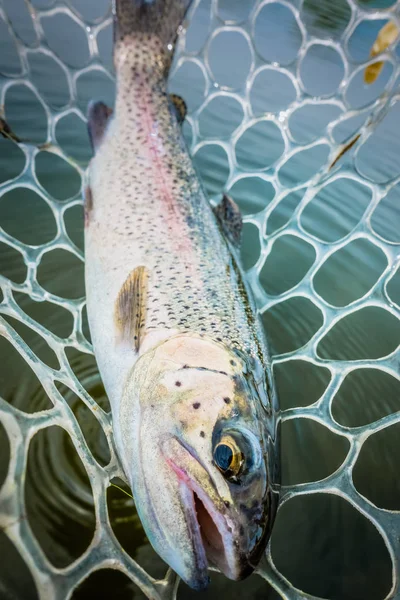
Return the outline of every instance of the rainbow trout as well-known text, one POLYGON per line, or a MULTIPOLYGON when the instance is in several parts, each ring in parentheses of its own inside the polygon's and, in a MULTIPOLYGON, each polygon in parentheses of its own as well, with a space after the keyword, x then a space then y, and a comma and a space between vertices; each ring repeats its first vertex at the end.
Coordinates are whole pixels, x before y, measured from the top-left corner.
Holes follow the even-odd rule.
POLYGON ((99 102, 89 107, 89 131, 95 153, 91 162, 85 201, 85 237, 87 308, 95 355, 112 408, 114 438, 122 465, 132 489, 137 511, 149 540, 160 556, 193 588, 201 589, 208 584, 208 565, 214 566, 235 581, 248 575, 255 568, 265 548, 275 516, 279 492, 278 410, 265 340, 237 258, 241 227, 240 213, 234 203, 226 196, 214 212, 200 185, 181 134, 182 100, 168 96, 166 86, 175 40, 190 0, 115 0, 114 58, 117 82, 115 112, 99 102))

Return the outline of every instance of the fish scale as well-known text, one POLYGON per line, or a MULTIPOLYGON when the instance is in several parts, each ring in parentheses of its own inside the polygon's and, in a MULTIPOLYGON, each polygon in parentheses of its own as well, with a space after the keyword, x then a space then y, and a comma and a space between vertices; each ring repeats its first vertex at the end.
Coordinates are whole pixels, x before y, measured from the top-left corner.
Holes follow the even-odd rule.
POLYGON ((237 254, 242 219, 236 206, 226 197, 214 211, 206 198, 187 151, 176 110, 166 88, 175 36, 188 4, 187 0, 117 0, 114 56, 117 84, 114 115, 103 103, 92 104, 89 110, 89 132, 96 153, 90 165, 85 212, 85 271, 88 317, 95 354, 112 409, 114 439, 146 534, 160 556, 193 588, 203 588, 208 584, 207 566, 214 565, 232 579, 242 579, 254 569, 269 538, 279 498, 279 419, 267 348, 255 307, 244 282, 237 254))
POLYGON ((132 270, 141 265, 148 267, 150 275, 147 312, 144 329, 148 331, 162 329, 196 331, 219 341, 234 345, 256 356, 258 349, 254 340, 256 334, 246 315, 248 299, 239 292, 242 287, 237 266, 233 267, 234 259, 197 178, 182 137, 181 128, 171 108, 166 89, 165 77, 157 65, 151 66, 138 76, 131 66, 135 64, 135 49, 126 58, 117 95, 115 114, 92 163, 90 173, 90 185, 94 201, 86 231, 87 288, 108 290, 106 310, 112 313, 117 293, 132 270), (157 115, 151 121, 148 115, 157 115))

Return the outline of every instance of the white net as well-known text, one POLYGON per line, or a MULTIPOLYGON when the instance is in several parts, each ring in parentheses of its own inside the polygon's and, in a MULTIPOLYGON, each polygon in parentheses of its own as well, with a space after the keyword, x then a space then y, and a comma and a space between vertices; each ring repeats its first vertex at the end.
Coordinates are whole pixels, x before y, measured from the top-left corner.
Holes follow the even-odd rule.
MULTIPOLYGON (((378 59, 384 64, 374 82, 364 83, 365 66, 377 62, 368 55, 380 30, 390 20, 400 26, 400 3, 387 0, 291 0, 200 0, 191 10, 187 32, 180 39, 171 79, 171 91, 185 97, 189 111, 183 130, 209 195, 214 201, 225 190, 237 201, 245 216, 242 258, 271 344, 275 377, 282 405, 283 482, 282 499, 272 540, 258 574, 242 584, 230 584, 217 577, 207 594, 248 598, 400 598, 400 490, 395 468, 399 457, 400 414, 399 410, 400 276, 399 46, 396 38, 378 59), (354 145, 329 169, 344 146, 354 139, 354 145)), ((21 143, 1 138, 0 235, 0 282, 2 293, 0 325, 0 535, 0 598, 174 597, 177 592, 172 573, 163 578, 164 567, 146 543, 131 500, 109 484, 122 474, 114 449, 109 409, 91 353, 86 320, 83 279, 82 208, 83 178, 90 154, 85 128, 86 104, 91 97, 112 103, 111 20, 109 1, 61 0, 1 0, 0 5, 0 102, 6 121, 21 143), (98 570, 98 587, 89 587, 98 570), (110 569, 125 575, 119 580, 110 569)), ((179 597, 195 597, 195 593, 181 586, 179 597)))

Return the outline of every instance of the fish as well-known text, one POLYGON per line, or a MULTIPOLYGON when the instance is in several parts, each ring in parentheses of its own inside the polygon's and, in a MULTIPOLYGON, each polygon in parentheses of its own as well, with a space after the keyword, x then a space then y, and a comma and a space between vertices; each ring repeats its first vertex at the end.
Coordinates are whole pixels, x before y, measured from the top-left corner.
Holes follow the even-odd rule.
POLYGON ((168 94, 167 81, 177 37, 185 26, 190 0, 116 0, 114 7, 114 60, 116 76, 116 94, 114 111, 100 101, 89 103, 88 127, 94 153, 89 166, 85 200, 85 276, 88 318, 95 357, 111 405, 115 446, 146 535, 158 555, 193 589, 204 589, 209 583, 209 567, 216 568, 233 581, 245 578, 257 567, 269 540, 278 505, 280 486, 280 413, 267 343, 251 292, 245 280, 239 258, 242 223, 239 207, 226 195, 213 210, 196 173, 182 135, 185 101, 168 94))
MULTIPOLYGON (((376 39, 370 51, 370 57, 372 58, 384 52, 389 46, 395 42, 399 34, 399 30, 396 24, 392 21, 388 21, 379 31, 376 39)), ((364 71, 364 82, 369 85, 375 82, 382 70, 384 65, 384 61, 377 61, 367 66, 364 71)))

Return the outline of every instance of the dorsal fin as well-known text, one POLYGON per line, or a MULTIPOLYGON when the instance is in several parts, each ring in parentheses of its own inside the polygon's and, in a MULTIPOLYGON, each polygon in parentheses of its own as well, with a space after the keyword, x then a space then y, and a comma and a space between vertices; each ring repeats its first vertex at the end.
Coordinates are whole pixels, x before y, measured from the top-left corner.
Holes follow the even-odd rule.
POLYGON ((235 202, 228 196, 224 194, 222 201, 217 206, 213 208, 214 213, 218 219, 223 230, 226 236, 232 244, 238 247, 241 243, 242 225, 242 216, 239 208, 235 202))
POLYGON ((88 110, 88 131, 93 151, 95 152, 103 140, 104 135, 109 119, 113 112, 112 109, 102 102, 90 102, 88 110))
POLYGON ((170 99, 175 109, 176 114, 179 124, 182 124, 185 119, 187 112, 187 107, 185 101, 179 96, 174 94, 170 94, 170 99))
POLYGON ((118 341, 126 342, 138 352, 145 323, 147 304, 148 276, 148 272, 147 268, 143 266, 139 266, 131 272, 122 287, 118 295, 115 305, 115 321, 118 332, 118 341))

